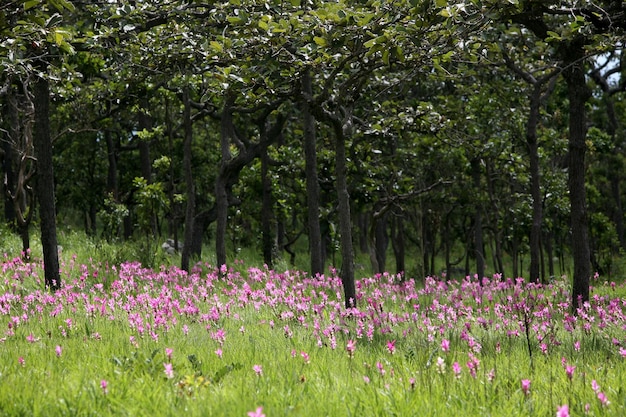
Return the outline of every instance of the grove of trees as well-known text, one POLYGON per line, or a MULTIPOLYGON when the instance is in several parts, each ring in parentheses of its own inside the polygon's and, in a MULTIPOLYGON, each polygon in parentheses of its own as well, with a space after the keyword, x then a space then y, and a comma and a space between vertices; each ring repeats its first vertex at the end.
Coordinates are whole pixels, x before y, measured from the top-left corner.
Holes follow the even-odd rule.
POLYGON ((488 271, 545 282, 571 265, 573 306, 588 300, 590 278, 594 273, 610 276, 626 242, 624 229, 625 73, 623 48, 626 3, 613 1, 447 0, 229 0, 5 0, 0 7, 0 129, 5 221, 22 239, 26 255, 30 244, 29 230, 35 222, 40 228, 47 284, 53 290, 60 285, 56 227, 58 216, 80 221, 86 233, 102 239, 144 241, 147 249, 170 237, 181 249, 183 270, 202 256, 203 243, 214 242, 217 265, 226 265, 236 247, 256 247, 271 268, 277 256, 296 256, 293 243, 308 238, 311 274, 323 273, 329 263, 339 266, 347 307, 355 304, 355 252, 367 253, 374 272, 395 271, 413 275, 483 275, 488 271))

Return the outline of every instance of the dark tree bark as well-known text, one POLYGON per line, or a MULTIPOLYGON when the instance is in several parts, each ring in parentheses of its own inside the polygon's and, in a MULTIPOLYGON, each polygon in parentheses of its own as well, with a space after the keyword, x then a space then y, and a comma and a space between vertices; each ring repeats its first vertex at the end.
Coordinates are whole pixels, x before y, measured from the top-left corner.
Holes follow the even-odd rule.
POLYGON ((229 202, 228 202, 227 175, 228 165, 232 158, 230 150, 231 138, 235 135, 232 117, 233 113, 232 107, 235 99, 231 92, 227 92, 221 115, 220 124, 221 128, 220 137, 221 163, 215 186, 216 210, 216 254, 217 266, 220 268, 226 264, 226 237, 228 210, 229 202))
POLYGON ((233 123, 233 108, 235 97, 231 92, 227 92, 220 117, 221 131, 220 139, 221 155, 221 163, 216 182, 215 204, 216 210, 216 256, 218 268, 226 264, 226 233, 227 229, 228 209, 232 199, 232 187, 237 183, 241 170, 256 158, 273 142, 278 139, 285 123, 286 119, 285 114, 279 113, 270 128, 265 127, 272 112, 279 106, 279 102, 273 103, 257 110, 262 114, 254 121, 257 126, 263 126, 257 143, 244 138, 240 138, 233 123), (233 158, 230 152, 231 142, 238 147, 238 154, 233 158))
POLYGON ((587 131, 585 105, 591 93, 586 83, 584 65, 584 58, 585 52, 582 44, 573 42, 566 53, 567 64, 563 74, 568 88, 569 108, 569 135, 568 148, 569 154, 568 181, 571 210, 572 249, 574 267, 572 298, 572 307, 574 311, 585 302, 589 300, 589 286, 591 273, 588 222, 586 203, 585 176, 586 135, 587 131))
POLYGON ((273 268, 274 235, 272 233, 273 208, 272 189, 272 182, 268 172, 270 163, 269 156, 266 149, 263 149, 260 156, 261 162, 262 201, 261 214, 262 249, 262 251, 264 262, 270 269, 273 268))
POLYGON ((352 116, 349 112, 343 118, 343 120, 333 119, 333 124, 335 135, 336 159, 335 157, 336 171, 336 184, 338 200, 339 229, 340 235, 342 260, 341 277, 344 290, 345 304, 346 308, 356 307, 357 302, 356 295, 354 268, 354 255, 352 237, 352 230, 350 202, 350 197, 348 189, 346 153, 346 139, 351 136, 352 130, 352 116))
MULTIPOLYGON (((317 166, 316 135, 316 121, 309 104, 307 100, 302 100, 303 118, 303 128, 304 132, 303 136, 305 159, 305 168, 307 199, 307 220, 311 269, 311 274, 315 275, 324 273, 324 266, 323 247, 319 215, 320 197, 317 166)), ((313 96, 310 70, 304 70, 302 80, 302 88, 304 97, 313 96)))
MULTIPOLYGON (((474 218, 474 252, 476 263, 476 274, 481 281, 485 274, 485 264, 483 236, 482 215, 482 206, 478 197, 476 200, 474 218)), ((473 158, 471 161, 472 176, 473 182, 477 195, 479 194, 481 187, 481 162, 479 158, 473 158)))
POLYGON ((107 148, 107 158, 108 162, 107 173, 107 191, 111 196, 113 200, 117 202, 119 198, 119 193, 118 170, 117 166, 118 158, 118 151, 116 142, 114 141, 112 133, 108 130, 104 132, 104 136, 107 148))
MULTIPOLYGON (((37 195, 39 204, 41 235, 44 263, 45 287, 55 291, 61 287, 61 281, 59 267, 57 235, 56 230, 56 216, 53 165, 53 148, 50 134, 49 111, 50 94, 49 89, 49 81, 43 77, 36 77, 33 86, 33 90, 35 113, 35 119, 33 139, 34 150, 37 161, 37 195)), ((47 66, 43 66, 42 73, 47 73, 47 66)))
POLYGON ((186 186, 186 203, 184 231, 184 244, 181 256, 181 269, 190 272, 190 264, 193 235, 194 231, 195 203, 195 187, 193 179, 192 162, 192 153, 193 127, 191 117, 191 105, 189 93, 189 86, 183 87, 183 103, 184 107, 183 118, 184 131, 183 152, 183 174, 186 186))
POLYGON ((13 148, 14 138, 18 138, 20 134, 19 124, 19 114, 13 93, 13 88, 9 87, 6 94, 6 105, 2 107, 4 111, 4 116, 8 122, 6 137, 1 141, 2 151, 2 170, 4 174, 3 188, 4 192, 4 210, 5 222, 14 230, 16 230, 16 212, 12 195, 16 185, 15 174, 14 152, 13 148))
POLYGON ((526 141, 528 148, 531 183, 532 211, 532 222, 529 239, 530 263, 529 279, 536 282, 540 282, 540 245, 541 229, 543 213, 541 193, 539 158, 537 136, 537 128, 539 121, 540 113, 541 91, 542 85, 537 83, 533 87, 530 97, 530 104, 529 115, 526 127, 526 141))
POLYGON ((5 216, 11 228, 19 234, 22 240, 22 257, 26 260, 30 260, 30 240, 29 229, 35 208, 35 197, 31 182, 35 172, 35 159, 33 155, 33 139, 34 105, 29 96, 27 84, 21 83, 25 93, 20 95, 17 88, 9 86, 7 90, 7 118, 9 122, 8 137, 3 143, 5 176, 3 183, 5 195, 5 216))
POLYGON ((393 216, 391 223, 391 237, 392 247, 394 254, 397 274, 405 274, 406 270, 405 263, 405 238, 404 223, 401 217, 397 216, 393 216))
POLYGON ((374 242, 375 254, 378 267, 378 271, 376 272, 382 273, 386 271, 386 258, 387 250, 389 242, 389 238, 387 232, 387 214, 385 214, 374 220, 374 242))
POLYGON ((505 53, 505 60, 509 68, 532 86, 529 96, 529 113, 526 125, 525 135, 529 158, 530 182, 530 192, 532 200, 532 222, 529 237, 530 262, 529 279, 536 282, 541 282, 540 278, 541 260, 541 228, 543 221, 543 202, 541 194, 541 179, 537 132, 540 119, 540 112, 542 104, 551 93, 558 74, 557 70, 549 72, 537 79, 531 74, 522 70, 516 66, 505 53))

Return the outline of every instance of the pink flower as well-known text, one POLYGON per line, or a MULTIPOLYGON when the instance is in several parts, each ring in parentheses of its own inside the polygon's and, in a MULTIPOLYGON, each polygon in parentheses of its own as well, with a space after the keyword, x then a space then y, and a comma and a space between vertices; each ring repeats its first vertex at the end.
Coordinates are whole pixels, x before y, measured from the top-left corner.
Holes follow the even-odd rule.
POLYGON ((456 378, 460 378, 461 372, 461 367, 459 363, 458 362, 454 362, 452 366, 452 368, 456 378))
POLYGON ((350 358, 352 358, 354 354, 354 352, 356 348, 356 342, 353 340, 348 340, 346 345, 346 349, 350 358))
POLYGON ((25 366, 25 362, 24 358, 20 356, 18 359, 18 363, 22 366, 25 366))
POLYGON ((599 391, 601 392, 597 392, 597 396, 603 406, 607 406, 611 403, 610 402, 605 394, 606 393, 599 391))
POLYGON ((165 348, 165 352, 168 359, 169 360, 171 360, 172 352, 173 354, 173 349, 169 348, 165 348))
POLYGON ((580 341, 576 341, 575 343, 574 341, 574 348, 576 352, 580 351, 580 341))
POLYGON ((531 381, 528 379, 522 379, 521 382, 521 388, 525 395, 528 395, 530 391, 531 381))
POLYGON ((566 374, 569 380, 572 380, 574 372, 576 368, 575 366, 567 365, 565 367, 566 374))
POLYGON ((104 394, 107 394, 108 390, 107 388, 108 384, 106 380, 102 379, 100 383, 101 388, 104 394))
POLYGON ((592 388, 593 391, 597 393, 600 391, 600 387, 596 380, 592 380, 591 384, 592 388))
POLYGON ((263 373, 262 366, 260 365, 255 365, 254 364, 253 369, 257 376, 261 376, 263 373))
POLYGON ((444 338, 441 342, 441 348, 443 352, 448 352, 450 348, 450 344, 449 340, 445 339, 444 338))
POLYGON ((377 362, 376 365, 377 369, 378 369, 381 376, 384 376, 385 374, 385 370, 383 364, 381 362, 377 362))
POLYGON ((624 358, 626 358, 626 348, 620 347, 619 351, 620 355, 624 358))
POLYGON ((55 352, 57 357, 60 357, 62 354, 62 347, 59 345, 58 344, 55 348, 55 352))
POLYGON ((560 406, 557 410, 556 417, 569 417, 569 409, 567 404, 560 406))
POLYGON ((222 358, 223 352, 221 348, 217 348, 219 349, 215 350, 215 354, 220 358, 222 358))
POLYGON ((263 409, 262 407, 258 407, 255 411, 252 411, 248 412, 248 416, 251 417, 265 417, 265 414, 263 414, 263 409))
POLYGON ((307 352, 301 351, 301 353, 300 354, 306 364, 308 364, 310 362, 310 358, 307 352))
POLYGON ((393 355, 395 352, 395 345, 396 341, 394 340, 392 340, 387 342, 387 349, 389 352, 389 353, 393 355))
POLYGON ((164 363, 164 372, 167 378, 170 379, 174 377, 174 373, 172 364, 170 363, 164 363))
POLYGON ((370 378, 368 376, 364 375, 363 378, 365 384, 369 384, 370 382, 370 378))

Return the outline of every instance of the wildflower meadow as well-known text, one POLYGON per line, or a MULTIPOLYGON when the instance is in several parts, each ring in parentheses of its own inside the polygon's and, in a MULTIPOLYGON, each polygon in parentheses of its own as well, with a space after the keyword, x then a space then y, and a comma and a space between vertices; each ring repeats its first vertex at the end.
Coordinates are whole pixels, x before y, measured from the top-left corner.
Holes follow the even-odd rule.
POLYGON ((74 256, 62 264, 63 286, 54 294, 43 290, 42 265, 4 256, 0 286, 0 415, 23 416, 260 416, 622 416, 626 415, 626 289, 623 284, 604 283, 599 276, 593 281, 592 300, 572 314, 567 278, 542 285, 498 276, 450 281, 435 276, 420 280, 385 273, 357 280, 357 307, 345 310, 340 277, 332 268, 324 276, 311 276, 299 271, 275 271, 234 262, 229 269, 199 263, 190 274, 170 266, 154 270, 133 262, 112 265, 96 262, 79 263, 74 256))

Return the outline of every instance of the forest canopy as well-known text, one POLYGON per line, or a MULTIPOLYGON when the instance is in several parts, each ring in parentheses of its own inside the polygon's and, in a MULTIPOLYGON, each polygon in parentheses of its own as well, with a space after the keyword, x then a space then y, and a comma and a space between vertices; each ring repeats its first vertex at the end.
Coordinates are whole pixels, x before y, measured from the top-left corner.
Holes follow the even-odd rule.
POLYGON ((61 218, 99 239, 143 241, 147 252, 169 239, 185 270, 202 256, 203 244, 213 242, 217 265, 224 265, 241 246, 256 248, 270 268, 277 257, 296 257, 296 247, 307 247, 311 274, 322 273, 329 264, 340 266, 347 307, 354 303, 355 254, 365 253, 373 272, 393 271, 418 277, 498 274, 545 282, 560 274, 572 275, 574 307, 589 298, 589 279, 595 272, 609 277, 622 273, 617 262, 624 246, 624 92, 626 85, 623 48, 626 3, 610 1, 497 1, 393 0, 389 1, 241 0, 219 1, 183 0, 7 0, 0 7, 0 128, 5 222, 21 236, 26 254, 33 221, 40 229, 48 287, 59 287, 56 225, 61 218))

